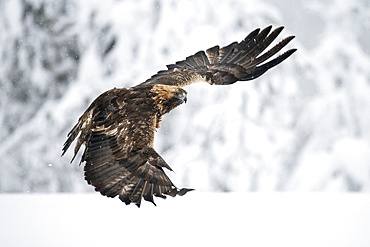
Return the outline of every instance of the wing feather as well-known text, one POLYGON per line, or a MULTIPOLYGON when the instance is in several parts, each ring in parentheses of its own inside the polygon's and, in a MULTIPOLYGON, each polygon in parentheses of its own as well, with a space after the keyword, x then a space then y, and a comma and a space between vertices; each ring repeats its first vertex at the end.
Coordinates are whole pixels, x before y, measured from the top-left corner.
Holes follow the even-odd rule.
POLYGON ((224 47, 215 46, 204 51, 200 51, 191 56, 187 57, 185 60, 179 61, 174 64, 167 65, 167 70, 160 71, 142 84, 164 84, 168 85, 185 86, 200 81, 205 81, 211 84, 222 85, 235 83, 237 81, 245 81, 254 79, 260 76, 269 69, 277 65, 283 61, 296 51, 296 49, 291 49, 267 63, 262 63, 277 53, 292 40, 295 36, 290 36, 284 39, 265 53, 263 53, 266 49, 277 37, 285 27, 279 27, 272 31, 272 26, 268 26, 262 30, 257 29, 252 32, 240 43, 234 42, 224 47))

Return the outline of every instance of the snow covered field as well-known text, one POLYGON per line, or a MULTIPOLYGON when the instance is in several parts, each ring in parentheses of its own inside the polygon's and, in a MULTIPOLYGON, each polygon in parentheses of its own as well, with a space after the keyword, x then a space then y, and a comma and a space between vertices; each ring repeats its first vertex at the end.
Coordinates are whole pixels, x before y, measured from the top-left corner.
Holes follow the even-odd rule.
POLYGON ((202 193, 194 191, 183 197, 169 198, 165 200, 157 199, 157 207, 145 202, 139 210, 135 205, 126 206, 117 199, 108 199, 97 194, 0 194, 0 239, 2 247, 10 247, 91 246, 242 246, 327 247, 331 246, 336 247, 370 247, 370 195, 355 193, 202 193))

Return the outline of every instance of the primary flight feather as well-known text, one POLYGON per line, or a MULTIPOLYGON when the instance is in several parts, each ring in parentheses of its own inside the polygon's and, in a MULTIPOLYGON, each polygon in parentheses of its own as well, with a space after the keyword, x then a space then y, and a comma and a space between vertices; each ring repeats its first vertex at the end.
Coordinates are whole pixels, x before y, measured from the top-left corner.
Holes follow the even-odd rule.
POLYGON ((92 103, 80 118, 78 122, 68 134, 68 138, 64 144, 62 156, 77 137, 77 141, 72 162, 80 148, 84 143, 85 149, 80 162, 85 162, 84 168, 86 181, 103 195, 110 197, 118 197, 127 204, 134 203, 140 208, 142 198, 155 204, 153 196, 160 197, 183 195, 192 190, 185 188, 180 189, 175 186, 164 172, 164 168, 173 171, 166 162, 153 148, 154 133, 160 126, 161 117, 187 100, 187 93, 182 87, 196 82, 203 81, 217 85, 225 85, 254 79, 260 76, 269 69, 277 65, 294 53, 297 49, 291 49, 268 62, 264 62, 277 53, 295 37, 289 36, 263 54, 263 52, 282 31, 283 27, 279 27, 271 32, 271 25, 263 30, 257 29, 252 32, 241 42, 234 42, 224 47, 215 46, 204 51, 200 51, 184 60, 167 66, 167 70, 160 71, 145 82, 130 88, 113 89, 103 93, 92 103))

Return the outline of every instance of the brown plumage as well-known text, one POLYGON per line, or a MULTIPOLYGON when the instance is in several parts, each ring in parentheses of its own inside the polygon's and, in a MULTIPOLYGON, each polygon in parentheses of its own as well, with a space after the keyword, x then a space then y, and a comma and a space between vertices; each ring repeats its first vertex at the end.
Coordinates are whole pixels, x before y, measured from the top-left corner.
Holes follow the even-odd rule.
POLYGON ((142 198, 155 204, 153 196, 165 198, 165 195, 175 196, 185 194, 192 189, 178 189, 170 180, 162 168, 173 170, 153 148, 154 134, 160 123, 162 116, 186 101, 187 92, 181 87, 200 81, 204 81, 210 84, 222 85, 231 84, 237 81, 243 81, 255 79, 290 56, 296 49, 289 50, 267 63, 262 63, 278 52, 294 38, 293 36, 287 37, 268 51, 261 54, 282 31, 283 27, 278 28, 271 32, 271 25, 261 31, 257 29, 251 33, 240 43, 235 42, 222 48, 216 46, 188 57, 184 60, 167 66, 168 70, 160 71, 145 82, 134 87, 110 90, 100 95, 88 108, 80 118, 78 122, 68 134, 68 138, 64 145, 62 156, 77 137, 77 141, 72 162, 83 143, 86 147, 80 162, 85 162, 84 168, 86 181, 103 195, 110 197, 118 196, 126 204, 133 202, 140 207, 142 198))

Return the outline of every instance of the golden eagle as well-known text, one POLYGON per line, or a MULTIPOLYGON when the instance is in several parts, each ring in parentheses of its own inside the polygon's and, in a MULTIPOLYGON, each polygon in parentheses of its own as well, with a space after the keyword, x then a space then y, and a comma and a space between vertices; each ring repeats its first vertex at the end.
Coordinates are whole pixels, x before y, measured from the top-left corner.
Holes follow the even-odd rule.
POLYGON ((171 181, 162 168, 173 170, 153 148, 154 134, 159 126, 162 116, 187 100, 187 93, 182 87, 200 81, 205 81, 212 85, 226 85, 241 81, 251 80, 260 76, 269 69, 277 65, 294 53, 296 49, 289 50, 268 62, 263 63, 278 52, 292 40, 294 36, 287 37, 265 53, 261 54, 273 41, 284 28, 280 27, 270 32, 273 27, 269 26, 263 30, 257 29, 252 32, 241 42, 234 42, 224 47, 215 46, 205 51, 200 51, 182 61, 167 66, 167 70, 160 71, 145 82, 130 88, 115 88, 104 93, 97 97, 80 118, 78 122, 68 134, 68 138, 64 144, 62 156, 67 150, 73 141, 78 137, 72 162, 83 143, 86 146, 80 162, 86 162, 84 167, 85 177, 88 183, 95 187, 95 190, 108 197, 114 197, 118 195, 120 199, 127 204, 134 203, 140 208, 142 198, 155 204, 152 196, 161 197, 183 195, 192 190, 186 188, 178 189, 171 181))

